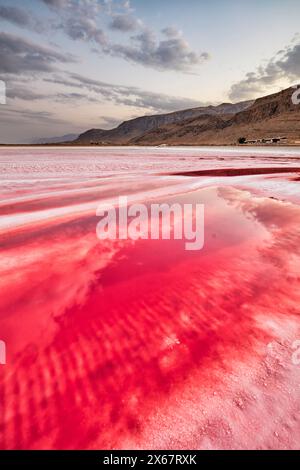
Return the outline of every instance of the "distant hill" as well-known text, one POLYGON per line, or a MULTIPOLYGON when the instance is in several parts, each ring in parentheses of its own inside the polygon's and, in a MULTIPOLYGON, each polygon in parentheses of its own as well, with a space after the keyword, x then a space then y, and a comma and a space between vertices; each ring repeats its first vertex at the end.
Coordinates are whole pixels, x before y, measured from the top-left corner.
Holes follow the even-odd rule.
POLYGON ((248 107, 254 102, 247 101, 236 104, 226 103, 216 106, 201 107, 165 114, 139 117, 122 123, 118 127, 111 130, 93 129, 87 131, 82 134, 76 139, 76 143, 81 144, 99 143, 106 144, 122 144, 131 142, 148 132, 161 127, 175 124, 179 124, 188 119, 194 119, 203 115, 217 116, 225 114, 231 116, 248 107))
POLYGON ((200 107, 166 114, 141 117, 124 122, 116 128, 111 130, 92 129, 82 134, 75 140, 73 144, 82 145, 96 144, 101 145, 206 145, 226 145, 235 144, 240 137, 244 137, 248 140, 253 140, 277 137, 287 137, 287 143, 294 143, 300 140, 300 105, 294 105, 291 98, 295 88, 289 88, 277 93, 260 98, 254 101, 248 101, 234 104, 226 103, 216 106, 200 107))
POLYGON ((36 144, 45 144, 50 143, 48 144, 58 143, 71 142, 77 139, 78 138, 78 134, 69 134, 58 137, 56 137, 42 138, 37 140, 31 143, 36 144))

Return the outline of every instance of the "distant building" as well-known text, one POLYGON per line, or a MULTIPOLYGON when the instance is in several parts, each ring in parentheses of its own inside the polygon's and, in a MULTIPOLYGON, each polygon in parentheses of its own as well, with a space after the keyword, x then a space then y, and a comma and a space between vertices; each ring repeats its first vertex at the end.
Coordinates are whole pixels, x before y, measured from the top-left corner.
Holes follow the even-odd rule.
POLYGON ((282 143, 286 143, 287 139, 287 137, 269 137, 271 138, 266 138, 247 140, 246 139, 245 144, 265 144, 282 143))

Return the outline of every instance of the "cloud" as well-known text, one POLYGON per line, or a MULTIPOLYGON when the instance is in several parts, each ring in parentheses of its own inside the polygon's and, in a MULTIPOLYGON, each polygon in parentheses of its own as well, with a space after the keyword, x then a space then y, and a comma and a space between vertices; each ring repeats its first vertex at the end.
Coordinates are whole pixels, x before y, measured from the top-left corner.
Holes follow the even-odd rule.
POLYGON ((59 93, 55 95, 52 96, 52 100, 58 102, 66 104, 71 105, 77 106, 78 101, 90 102, 94 102, 97 100, 94 98, 90 97, 83 93, 76 93, 72 92, 66 93, 67 92, 63 93, 59 93))
MULTIPOLYGON (((64 82, 69 87, 71 82, 73 87, 85 89, 89 92, 94 93, 96 98, 102 97, 103 100, 112 102, 119 105, 142 109, 146 112, 151 112, 160 113, 176 111, 180 109, 185 109, 204 105, 205 104, 198 101, 182 97, 176 97, 160 93, 151 92, 137 87, 124 86, 100 81, 89 78, 72 72, 66 80, 62 79, 56 80, 61 84, 64 82)), ((86 96, 91 101, 91 97, 86 96)))
POLYGON ((155 112, 156 113, 166 113, 179 110, 201 106, 203 104, 198 101, 182 97, 176 97, 164 94, 156 93, 143 90, 139 90, 131 97, 122 95, 115 101, 119 104, 142 109, 155 112))
POLYGON ((97 80, 75 73, 52 74, 50 79, 46 75, 41 81, 57 85, 57 92, 45 93, 33 91, 30 86, 32 82, 24 80, 21 82, 15 78, 8 81, 7 96, 11 99, 16 99, 26 101, 30 101, 47 100, 53 102, 63 103, 72 106, 77 105, 78 102, 85 103, 110 102, 116 105, 124 106, 142 110, 147 113, 164 113, 195 107, 206 105, 208 103, 202 103, 188 98, 171 96, 166 94, 153 92, 142 89, 138 87, 113 84, 97 80))
POLYGON ((107 44, 106 35, 102 29, 97 27, 96 23, 93 19, 82 17, 83 18, 77 17, 79 18, 70 18, 65 21, 58 26, 58 29, 62 29, 71 39, 76 40, 93 41, 98 44, 103 46, 107 44))
POLYGON ((83 14, 86 17, 93 18, 100 10, 106 6, 107 2, 104 0, 40 0, 46 5, 53 10, 60 10, 59 13, 63 10, 67 11, 74 16, 79 13, 83 14))
POLYGON ((0 4, 0 18, 1 18, 19 26, 28 25, 31 23, 30 15, 26 12, 28 11, 22 9, 18 7, 2 6, 0 4))
POLYGON ((36 71, 45 72, 54 71, 54 64, 64 64, 74 62, 74 58, 68 54, 59 53, 52 48, 45 46, 41 46, 19 36, 2 32, 0 34, 0 61, 2 74, 17 74, 36 71))
POLYGON ((75 86, 85 87, 91 91, 102 94, 106 95, 108 89, 111 93, 115 93, 126 92, 133 92, 138 88, 134 87, 130 87, 119 85, 114 85, 110 83, 105 82, 89 78, 77 73, 69 73, 68 76, 73 80, 75 80, 75 86))
POLYGON ((114 16, 111 22, 110 27, 112 29, 118 30, 124 32, 134 31, 135 30, 142 25, 142 22, 133 16, 128 14, 120 14, 114 16))
POLYGON ((80 40, 88 42, 93 42, 101 46, 106 45, 107 41, 106 35, 102 28, 99 27, 97 23, 98 16, 104 4, 101 1, 93 0, 41 0, 56 12, 59 17, 59 23, 55 22, 52 27, 57 30, 61 30, 71 39, 75 41, 80 40))
POLYGON ((54 8, 61 9, 65 8, 70 4, 69 0, 41 0, 48 6, 54 8))
POLYGON ((11 99, 20 99, 24 101, 32 101, 44 99, 47 97, 44 94, 33 91, 28 88, 24 87, 17 86, 15 83, 9 85, 7 88, 7 97, 11 99))
POLYGON ((292 79, 300 77, 300 43, 288 48, 283 52, 283 57, 277 61, 276 66, 283 72, 287 74, 292 79))
POLYGON ((296 44, 287 47, 286 49, 277 52, 277 53, 274 57, 270 59, 266 65, 258 67, 257 71, 247 73, 244 79, 232 85, 229 94, 229 98, 234 101, 240 101, 255 98, 262 94, 266 94, 268 90, 280 85, 280 83, 285 82, 287 86, 300 79, 300 44, 296 44))
POLYGON ((142 21, 134 16, 129 2, 120 2, 89 0, 41 0, 51 7, 56 9, 60 19, 59 25, 54 27, 63 31, 71 40, 80 40, 93 43, 100 47, 94 51, 108 56, 121 58, 130 62, 162 71, 170 70, 188 72, 209 59, 209 54, 205 52, 197 52, 192 49, 180 30, 172 26, 162 29, 160 38, 153 30, 144 25, 142 21), (107 36, 103 28, 99 24, 100 20, 110 18, 109 27, 111 31, 117 31, 125 33, 135 33, 125 41, 120 43, 107 36))
POLYGON ((0 18, 13 24, 23 28, 28 28, 37 32, 42 32, 43 28, 41 20, 36 19, 32 13, 27 10, 23 9, 19 7, 15 7, 0 5, 0 18))
POLYGON ((163 28, 161 32, 167 37, 169 38, 180 37, 182 34, 183 33, 176 28, 172 26, 168 26, 170 27, 163 28))
POLYGON ((21 109, 5 108, 1 113, 0 118, 0 122, 7 122, 10 118, 13 121, 15 118, 37 122, 44 121, 48 123, 53 123, 55 124, 65 122, 65 121, 59 119, 52 113, 45 111, 34 111, 27 109, 21 109))
POLYGON ((128 45, 118 44, 113 44, 107 52, 112 55, 119 56, 129 61, 136 63, 162 71, 169 70, 188 71, 195 66, 201 64, 209 59, 209 54, 205 52, 201 53, 197 53, 191 50, 187 41, 179 34, 159 41, 153 31, 146 29, 139 34, 132 37, 132 44, 128 45))

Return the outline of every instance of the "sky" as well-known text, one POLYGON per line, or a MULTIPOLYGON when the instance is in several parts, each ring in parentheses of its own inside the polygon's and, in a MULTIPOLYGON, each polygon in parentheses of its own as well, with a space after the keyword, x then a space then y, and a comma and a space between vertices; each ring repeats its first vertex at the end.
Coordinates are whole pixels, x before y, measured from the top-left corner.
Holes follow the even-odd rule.
POLYGON ((243 101, 276 92, 300 81, 300 39, 299 28, 300 0, 177 0, 0 0, 0 88, 6 87, 6 104, 0 104, 0 143, 30 143, 42 138, 53 137, 71 133, 78 134, 90 128, 111 129, 123 121, 137 116, 169 112, 204 105, 243 101))

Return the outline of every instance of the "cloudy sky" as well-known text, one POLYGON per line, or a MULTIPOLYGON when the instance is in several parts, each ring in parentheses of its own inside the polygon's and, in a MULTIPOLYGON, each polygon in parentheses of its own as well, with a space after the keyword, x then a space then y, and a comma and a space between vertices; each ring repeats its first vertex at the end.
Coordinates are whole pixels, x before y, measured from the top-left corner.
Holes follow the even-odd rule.
POLYGON ((31 142, 39 138, 81 132, 89 128, 111 128, 124 120, 141 115, 165 112, 208 104, 216 104, 226 101, 240 101, 277 91, 300 81, 300 38, 299 32, 300 0, 187 0, 0 0, 0 79, 6 83, 7 102, 0 105, 0 142, 31 142))

